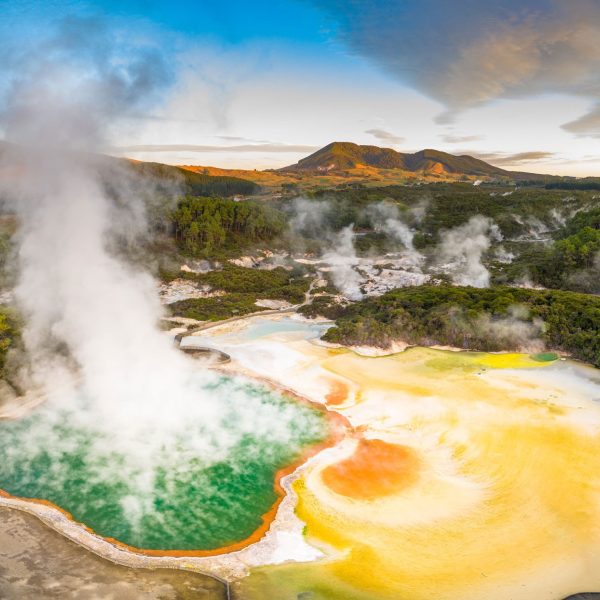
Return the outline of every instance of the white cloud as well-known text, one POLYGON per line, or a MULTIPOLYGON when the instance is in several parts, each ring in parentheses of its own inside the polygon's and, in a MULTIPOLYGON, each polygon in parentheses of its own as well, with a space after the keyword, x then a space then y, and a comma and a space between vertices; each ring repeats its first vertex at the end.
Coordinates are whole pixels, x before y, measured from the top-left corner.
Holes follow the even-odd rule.
POLYGON ((400 144, 404 142, 405 138, 396 135, 390 132, 383 129, 373 128, 364 132, 373 136, 377 139, 384 142, 388 142, 394 144, 400 144))
POLYGON ((439 136, 445 143, 454 144, 465 143, 483 140, 485 137, 481 135, 461 135, 447 134, 443 134, 439 136))
MULTIPOLYGON (((355 0, 351 16, 344 9, 344 0, 314 0, 318 6, 326 9, 338 23, 336 30, 339 36, 352 50, 370 58, 394 75, 444 104, 447 111, 438 116, 438 122, 449 122, 461 111, 501 98, 515 98, 547 93, 565 93, 600 101, 600 0, 594 0, 498 0, 491 2, 476 0, 435 0, 375 2, 368 0, 355 0)), ((595 107, 588 115, 567 125, 567 130, 581 134, 597 135, 599 131, 600 109, 595 107)))
POLYGON ((498 153, 486 153, 470 152, 466 151, 467 154, 471 154, 481 159, 489 162, 497 166, 505 167, 508 166, 517 166, 521 164, 534 163, 542 161, 546 161, 555 157, 555 153, 546 151, 527 151, 514 154, 498 153))

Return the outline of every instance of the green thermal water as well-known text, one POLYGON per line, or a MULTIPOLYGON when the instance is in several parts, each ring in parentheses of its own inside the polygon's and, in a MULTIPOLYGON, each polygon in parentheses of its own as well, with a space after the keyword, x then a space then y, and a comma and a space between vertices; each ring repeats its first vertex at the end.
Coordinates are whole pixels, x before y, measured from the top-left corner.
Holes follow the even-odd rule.
POLYGON ((543 352, 531 355, 532 359, 539 362, 552 362, 558 360, 559 356, 553 352, 543 352))
POLYGON ((246 380, 221 379, 205 388, 222 403, 225 416, 219 434, 229 442, 223 447, 216 438, 214 451, 199 450, 192 442, 204 433, 203 424, 188 423, 178 434, 153 440, 148 436, 131 444, 131 454, 126 443, 117 444, 104 429, 82 424, 73 409, 54 409, 46 407, 23 419, 0 422, 0 487, 14 496, 45 499, 67 511, 77 520, 100 534, 138 548, 170 550, 213 549, 247 539, 261 524, 261 516, 271 508, 277 497, 274 488, 275 472, 296 460, 305 448, 324 439, 327 434, 327 423, 322 413, 246 380), (245 403, 244 409, 276 424, 250 433, 238 427, 235 403, 245 403))

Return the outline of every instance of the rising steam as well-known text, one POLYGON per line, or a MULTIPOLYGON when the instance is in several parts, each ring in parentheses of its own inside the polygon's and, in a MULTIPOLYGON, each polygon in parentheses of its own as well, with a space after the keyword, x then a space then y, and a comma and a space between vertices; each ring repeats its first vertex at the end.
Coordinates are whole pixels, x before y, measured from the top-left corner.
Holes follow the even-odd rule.
MULTIPOLYGON (((207 392, 215 378, 199 371, 156 326, 161 314, 155 283, 149 275, 131 266, 116 250, 124 237, 134 239, 145 230, 145 186, 130 174, 127 167, 97 154, 109 141, 107 134, 133 112, 142 110, 169 80, 160 56, 153 48, 119 46, 113 33, 96 21, 66 21, 56 34, 33 52, 12 53, 7 67, 14 78, 2 102, 1 125, 11 145, 4 155, 5 171, 17 174, 3 192, 20 223, 18 235, 20 276, 15 295, 25 320, 24 340, 30 361, 22 380, 43 390, 50 398, 75 398, 77 418, 111 433, 114 442, 136 445, 140 460, 148 461, 165 436, 184 431, 189 423, 201 423, 204 436, 194 436, 208 458, 212 450, 225 448, 261 427, 259 418, 268 423, 271 431, 284 436, 291 426, 289 418, 260 409, 224 429, 225 412, 216 392, 207 392)), ((231 401, 243 394, 231 393, 231 401)))
POLYGON ((333 283, 340 292, 346 297, 351 300, 359 300, 364 296, 360 287, 364 279, 357 270, 359 262, 354 245, 354 236, 353 225, 349 225, 333 236, 331 244, 329 248, 323 255, 323 261, 327 264, 333 283))
POLYGON ((465 224, 443 232, 438 246, 436 250, 436 261, 438 270, 448 273, 454 284, 478 287, 489 287, 490 275, 482 260, 483 256, 490 248, 492 240, 500 241, 502 237, 499 228, 489 218, 478 215, 473 217, 465 224))
POLYGON ((453 332, 456 342, 462 343, 463 347, 474 348, 484 348, 494 351, 504 351, 508 349, 513 349, 522 352, 540 352, 545 346, 542 337, 546 326, 540 318, 531 319, 528 309, 521 305, 514 305, 509 307, 505 317, 492 316, 488 313, 483 313, 475 317, 469 316, 461 307, 454 307, 448 314, 448 326, 453 332))
POLYGON ((336 232, 328 226, 327 220, 333 209, 331 203, 327 201, 313 201, 300 197, 294 200, 291 210, 292 214, 289 224, 290 229, 295 235, 306 236, 319 240, 321 256, 321 262, 327 265, 320 269, 329 274, 333 284, 345 297, 351 300, 359 300, 364 296, 360 287, 364 280, 363 276, 357 270, 360 260, 357 255, 354 243, 354 224, 349 225, 336 232))
POLYGON ((158 409, 180 379, 181 360, 154 327, 161 313, 151 277, 135 271, 108 251, 114 223, 128 222, 133 208, 139 228, 143 227, 144 207, 138 192, 127 196, 127 207, 120 207, 108 193, 103 180, 108 177, 113 188, 118 188, 122 173, 94 153, 103 146, 106 129, 164 83, 156 53, 141 49, 125 61, 108 48, 112 39, 108 31, 98 27, 84 45, 82 36, 92 31, 90 22, 64 22, 57 36, 44 44, 44 51, 18 57, 20 71, 6 99, 1 121, 8 140, 16 144, 6 156, 20 171, 14 187, 5 192, 20 220, 18 256, 21 276, 15 294, 26 321, 24 338, 32 363, 32 376, 46 386, 49 378, 68 371, 68 360, 76 362, 86 395, 101 400, 98 406, 138 411, 131 403, 142 396, 150 406, 158 409))
MULTIPOLYGON (((386 234, 393 243, 400 244, 408 261, 416 266, 423 262, 423 256, 414 248, 414 232, 403 219, 400 211, 396 205, 384 202, 380 202, 367 208, 367 214, 375 230, 386 234)), ((422 215, 425 209, 423 204, 418 204, 413 213, 414 218, 418 220, 422 215)))

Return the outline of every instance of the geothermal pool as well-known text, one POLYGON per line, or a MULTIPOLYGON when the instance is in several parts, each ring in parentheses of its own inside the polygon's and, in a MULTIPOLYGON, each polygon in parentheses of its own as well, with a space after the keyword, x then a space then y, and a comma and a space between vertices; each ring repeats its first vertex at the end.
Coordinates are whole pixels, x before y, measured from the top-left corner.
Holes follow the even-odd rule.
POLYGON ((328 324, 306 323, 293 319, 256 318, 235 327, 218 327, 202 336, 185 339, 187 346, 201 343, 225 349, 239 368, 277 379, 302 395, 321 402, 350 423, 344 440, 314 457, 293 484, 297 515, 305 525, 304 540, 324 553, 320 560, 261 565, 234 585, 235 597, 247 599, 308 597, 314 600, 457 600, 560 600, 580 591, 600 591, 600 371, 553 355, 494 354, 415 348, 390 356, 368 357, 349 350, 319 346, 315 335, 328 324))
POLYGON ((202 421, 186 422, 186 415, 182 415, 183 425, 167 434, 156 429, 128 439, 116 439, 109 430, 81 417, 86 407, 85 397, 77 397, 65 406, 61 402, 43 406, 23 419, 0 422, 0 488, 14 496, 48 501, 70 514, 72 518, 102 536, 139 549, 165 551, 207 551, 237 544, 259 530, 278 497, 275 486, 279 471, 293 464, 302 454, 327 437, 328 427, 322 412, 247 379, 218 376, 206 381, 203 377, 198 383, 201 390, 219 401, 222 412, 219 430, 206 430, 202 421), (253 432, 239 430, 237 420, 250 412, 255 415, 257 424, 253 432), (206 437, 220 436, 206 444, 206 437))
POLYGON ((309 598, 313 600, 560 600, 578 592, 600 590, 600 370, 550 355, 496 354, 413 348, 394 355, 374 357, 320 344, 318 337, 330 324, 279 316, 262 316, 218 326, 183 339, 184 346, 212 346, 227 352, 233 360, 208 386, 234 431, 219 444, 196 447, 191 441, 206 437, 199 422, 192 421, 176 440, 150 444, 151 453, 141 452, 80 421, 76 412, 60 414, 48 405, 23 420, 0 424, 0 486, 16 495, 47 498, 99 533, 142 548, 223 550, 210 564, 186 557, 181 565, 219 574, 233 582, 230 597, 242 600, 309 598), (257 384, 257 378, 269 379, 326 408, 330 416, 345 420, 344 435, 308 459, 301 456, 328 436, 330 420, 309 406, 257 384), (263 538, 262 517, 278 499, 274 486, 278 470, 296 462, 302 465, 284 482, 287 495, 263 538), (235 423, 250 420, 241 437, 235 423), (247 545, 243 551, 229 552, 241 540, 247 545))

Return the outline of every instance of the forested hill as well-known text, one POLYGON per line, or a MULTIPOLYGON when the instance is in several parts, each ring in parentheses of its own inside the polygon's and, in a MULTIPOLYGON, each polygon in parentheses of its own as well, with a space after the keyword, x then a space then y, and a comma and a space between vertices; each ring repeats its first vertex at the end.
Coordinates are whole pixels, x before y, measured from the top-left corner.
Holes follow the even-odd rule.
POLYGON ((413 153, 402 153, 392 149, 369 145, 360 145, 348 142, 333 142, 294 164, 279 170, 283 172, 330 172, 350 170, 361 167, 371 167, 379 169, 397 169, 409 172, 413 172, 475 176, 523 180, 524 179, 554 179, 550 176, 508 171, 500 168, 468 155, 457 156, 434 149, 428 149, 413 153))
MULTIPOLYGON (((124 167, 145 178, 152 178, 160 187, 171 188, 177 187, 179 193, 197 196, 212 196, 231 197, 237 195, 246 196, 255 194, 260 190, 260 186, 253 182, 242 178, 224 175, 212 176, 208 174, 194 172, 175 166, 152 162, 143 162, 91 153, 87 155, 100 172, 106 176, 107 180, 111 179, 112 175, 105 175, 106 171, 113 167, 120 168, 124 167)), ((9 164, 13 163, 18 165, 27 152, 26 148, 0 140, 0 158, 9 164)), ((74 158, 81 159, 80 155, 74 158)))
POLYGON ((237 195, 247 196, 257 193, 260 188, 256 183, 241 178, 228 176, 214 176, 194 172, 177 167, 160 163, 140 162, 130 162, 131 168, 135 171, 145 176, 149 176, 167 182, 171 182, 180 186, 183 193, 195 196, 214 196, 229 197, 237 195))

